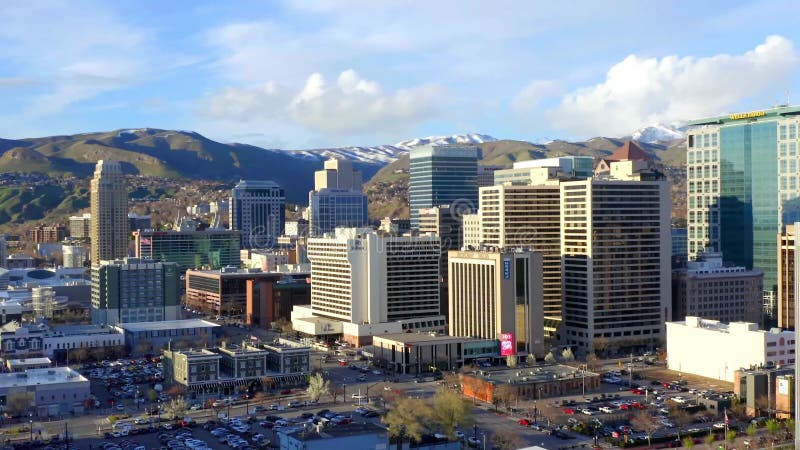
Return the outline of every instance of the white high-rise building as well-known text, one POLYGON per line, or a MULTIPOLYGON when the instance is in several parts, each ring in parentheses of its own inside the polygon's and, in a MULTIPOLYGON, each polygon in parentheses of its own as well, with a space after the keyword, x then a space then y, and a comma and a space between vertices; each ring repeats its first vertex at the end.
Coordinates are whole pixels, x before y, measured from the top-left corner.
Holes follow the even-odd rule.
MULTIPOLYGON (((336 233, 308 240, 308 258, 311 263, 311 304, 304 318, 300 308, 295 307, 292 320, 312 317, 328 319, 341 329, 342 324, 368 325, 380 325, 381 329, 343 330, 346 340, 349 335, 356 341, 366 336, 362 333, 379 334, 403 331, 393 328, 395 324, 425 318, 435 318, 440 326, 444 326, 444 318, 440 316, 439 266, 440 244, 438 236, 431 235, 415 236, 381 236, 369 229, 337 228, 336 233)), ((295 328, 305 332, 303 325, 298 323, 295 328)))
POLYGON ((93 265, 99 264, 101 260, 111 260, 128 257, 129 235, 128 210, 128 199, 121 165, 115 161, 101 160, 97 162, 93 178, 90 183, 91 211, 90 237, 91 241, 91 261, 93 265))
POLYGON ((85 247, 78 245, 71 245, 66 244, 62 245, 63 267, 68 268, 77 268, 84 267, 85 265, 87 254, 85 247))
POLYGON ((285 197, 284 190, 276 182, 256 180, 242 180, 233 188, 230 203, 230 229, 241 231, 242 243, 242 248, 268 248, 274 246, 278 237, 283 234, 285 219, 285 197))
POLYGON ((656 346, 664 336, 664 323, 671 319, 671 271, 670 266, 671 246, 669 186, 665 180, 636 161, 625 161, 611 164, 612 178, 561 182, 561 240, 565 342, 583 352, 610 349, 624 350, 656 346))

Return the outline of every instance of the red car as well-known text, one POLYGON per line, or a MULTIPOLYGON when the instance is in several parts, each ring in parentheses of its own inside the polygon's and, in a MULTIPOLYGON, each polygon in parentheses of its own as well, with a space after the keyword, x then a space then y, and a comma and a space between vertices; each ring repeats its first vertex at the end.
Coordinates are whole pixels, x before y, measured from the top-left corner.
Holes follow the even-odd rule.
POLYGON ((638 395, 644 395, 644 391, 640 390, 642 389, 635 388, 630 390, 632 391, 631 392, 638 395))
POLYGON ((519 421, 519 425, 524 426, 530 426, 531 424, 531 422, 529 420, 525 419, 520 419, 519 421))
POLYGON ((575 414, 575 410, 569 408, 565 408, 561 410, 562 413, 567 414, 575 414))

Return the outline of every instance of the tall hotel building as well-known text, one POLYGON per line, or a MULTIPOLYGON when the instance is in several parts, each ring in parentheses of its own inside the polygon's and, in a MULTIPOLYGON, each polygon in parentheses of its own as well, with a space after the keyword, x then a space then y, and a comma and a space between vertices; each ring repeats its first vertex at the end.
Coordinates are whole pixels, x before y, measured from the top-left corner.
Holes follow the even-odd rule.
POLYGON ((129 240, 127 191, 125 186, 123 173, 120 165, 117 161, 99 160, 96 165, 94 176, 90 183, 91 217, 90 229, 91 247, 91 264, 99 264, 101 260, 110 260, 127 257, 129 240))
POLYGON ((331 159, 325 161, 323 170, 315 171, 315 189, 309 193, 309 232, 311 236, 320 236, 326 233, 330 233, 339 227, 362 227, 368 224, 367 196, 362 192, 362 176, 360 171, 354 170, 351 161, 339 159, 331 159))
POLYGON ((555 338, 562 318, 561 278, 561 208, 560 183, 565 180, 592 177, 592 157, 571 156, 536 160, 515 163, 513 169, 495 171, 495 179, 498 185, 480 188, 480 203, 481 241, 484 246, 504 248, 526 248, 541 253, 543 260, 543 278, 544 326, 546 337, 555 338))
POLYGON ((639 161, 611 162, 611 176, 607 179, 591 179, 561 183, 562 218, 561 223, 562 236, 561 240, 565 344, 577 346, 580 352, 596 350, 602 351, 610 347, 624 350, 654 346, 664 337, 664 322, 671 319, 671 274, 670 199, 667 181, 642 167, 647 162, 639 161))
POLYGON ((800 142, 800 107, 780 107, 772 109, 735 114, 691 121, 687 142, 688 194, 688 252, 690 260, 705 249, 724 253, 726 260, 747 268, 759 267, 764 270, 764 289, 769 293, 777 292, 778 276, 778 244, 775 236, 783 231, 783 226, 800 220, 800 153, 798 149, 800 142))
POLYGON ((410 154, 410 175, 409 188, 411 229, 419 229, 419 209, 447 205, 459 215, 476 211, 478 206, 477 162, 481 151, 477 146, 467 145, 447 145, 437 146, 427 145, 411 149, 410 154))
POLYGON ((312 335, 344 333, 345 339, 361 345, 373 335, 404 331, 412 328, 444 326, 444 318, 440 314, 439 267, 440 245, 438 236, 381 236, 368 229, 340 228, 333 234, 308 240, 308 258, 311 262, 311 308, 295 307, 292 314, 294 328, 312 335), (403 324, 403 329, 393 327, 403 324))
POLYGON ((489 339, 501 339, 501 334, 512 333, 515 354, 534 354, 543 357, 545 348, 543 328, 542 301, 542 254, 535 252, 516 250, 494 250, 490 251, 453 251, 449 252, 449 332, 450 336, 479 337, 489 339))
POLYGON ((274 246, 278 237, 283 234, 285 218, 285 197, 284 190, 276 183, 271 181, 251 180, 242 180, 233 188, 230 203, 230 228, 241 232, 242 248, 270 248, 274 246))

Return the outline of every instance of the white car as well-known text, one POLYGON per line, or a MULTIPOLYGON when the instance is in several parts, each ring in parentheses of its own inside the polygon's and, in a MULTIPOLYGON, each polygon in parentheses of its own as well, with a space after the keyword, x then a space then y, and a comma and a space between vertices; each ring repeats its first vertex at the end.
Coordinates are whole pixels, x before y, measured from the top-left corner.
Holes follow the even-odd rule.
POLYGON ((600 411, 604 413, 612 413, 613 411, 613 409, 607 406, 603 406, 599 408, 599 412, 600 411))
POLYGON ((458 430, 457 429, 454 433, 455 436, 460 440, 464 440, 466 436, 465 435, 462 431, 458 430))
POLYGON ((202 409, 202 405, 198 403, 194 403, 190 408, 190 410, 197 411, 195 410, 200 410, 202 409))
POLYGON ((366 395, 362 394, 355 393, 350 397, 353 399, 367 399, 368 397, 366 395))

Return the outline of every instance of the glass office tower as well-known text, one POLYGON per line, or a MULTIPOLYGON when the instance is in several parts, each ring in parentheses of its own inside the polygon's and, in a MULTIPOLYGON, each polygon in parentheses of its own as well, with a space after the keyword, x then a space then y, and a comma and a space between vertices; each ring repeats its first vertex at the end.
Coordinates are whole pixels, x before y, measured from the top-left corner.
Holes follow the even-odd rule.
POLYGON ((459 217, 463 214, 476 211, 478 206, 477 163, 481 149, 472 145, 450 145, 434 146, 428 145, 412 149, 410 153, 410 179, 409 188, 411 229, 417 229, 419 225, 419 209, 441 206, 450 206, 450 210, 459 217))
POLYGON ((798 187, 798 129, 800 125, 800 107, 780 107, 772 109, 692 121, 687 140, 688 212, 688 251, 690 260, 706 248, 724 254, 726 260, 748 268, 758 267, 764 270, 764 289, 773 293, 777 288, 777 237, 785 224, 790 224, 799 219, 800 191, 798 187))

